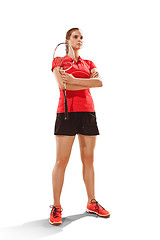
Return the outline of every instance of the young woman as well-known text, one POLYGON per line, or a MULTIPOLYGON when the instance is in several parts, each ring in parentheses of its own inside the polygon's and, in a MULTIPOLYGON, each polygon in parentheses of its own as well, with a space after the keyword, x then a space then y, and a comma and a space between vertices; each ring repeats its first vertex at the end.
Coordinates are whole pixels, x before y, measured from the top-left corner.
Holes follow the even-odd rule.
POLYGON ((76 134, 78 135, 82 163, 83 165, 83 177, 88 197, 87 208, 87 212, 95 213, 100 216, 109 217, 110 213, 101 206, 95 199, 94 170, 93 164, 94 156, 94 150, 96 142, 96 135, 99 135, 94 104, 89 88, 102 87, 102 82, 97 71, 94 63, 89 60, 85 60, 80 57, 79 52, 83 42, 83 37, 79 28, 71 28, 66 34, 66 42, 72 46, 75 56, 75 60, 73 61, 73 54, 70 50, 66 52, 67 57, 73 62, 73 66, 70 70, 71 71, 77 72, 78 76, 74 77, 71 73, 69 74, 60 72, 57 67, 58 63, 55 59, 52 63, 52 71, 53 71, 59 87, 60 95, 54 132, 56 139, 56 162, 52 174, 53 194, 54 204, 50 206, 52 208, 49 221, 51 224, 58 225, 62 223, 62 211, 60 199, 64 178, 65 170, 70 157, 72 147, 76 134), (65 120, 64 116, 65 112, 64 101, 64 84, 66 84, 66 90, 69 120, 65 120), (81 70, 90 76, 87 78, 81 78, 81 70))

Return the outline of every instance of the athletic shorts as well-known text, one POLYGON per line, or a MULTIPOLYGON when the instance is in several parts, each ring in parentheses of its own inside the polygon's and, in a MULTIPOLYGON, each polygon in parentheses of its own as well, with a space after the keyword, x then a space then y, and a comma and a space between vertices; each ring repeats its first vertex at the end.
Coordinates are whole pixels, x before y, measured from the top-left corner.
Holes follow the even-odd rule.
POLYGON ((96 117, 96 113, 94 112, 68 112, 69 119, 67 120, 65 120, 65 113, 56 113, 56 119, 55 124, 54 135, 64 135, 73 136, 77 134, 90 135, 98 135, 100 134, 99 131, 97 124, 96 117))

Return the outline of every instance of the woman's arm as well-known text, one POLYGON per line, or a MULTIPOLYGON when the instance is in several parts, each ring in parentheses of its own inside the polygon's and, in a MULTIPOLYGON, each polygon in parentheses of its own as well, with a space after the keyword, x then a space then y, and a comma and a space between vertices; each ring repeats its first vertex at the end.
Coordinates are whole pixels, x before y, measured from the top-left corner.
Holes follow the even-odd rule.
POLYGON ((60 89, 64 90, 64 83, 63 85, 61 74, 58 68, 55 67, 53 70, 53 72, 57 82, 60 89))
POLYGON ((82 78, 78 79, 77 80, 77 84, 81 84, 79 85, 84 84, 81 86, 89 86, 90 88, 93 87, 102 87, 103 85, 101 78, 99 75, 99 73, 98 73, 96 68, 92 68, 94 69, 91 69, 90 79, 80 79, 82 78), (84 82, 82 82, 85 81, 85 85, 84 82), (88 82, 91 81, 93 82, 88 82), (81 81, 79 80, 83 80, 81 81))
POLYGON ((96 70, 95 68, 92 72, 91 70, 91 78, 76 78, 74 77, 70 74, 68 74, 64 72, 62 74, 62 82, 68 84, 81 86, 89 88, 100 87, 104 86, 103 85, 101 79, 99 75, 96 71, 96 70))
POLYGON ((75 85, 79 85, 88 87, 89 88, 101 87, 103 86, 102 82, 100 78, 92 78, 88 79, 87 77, 87 79, 83 78, 76 78, 75 81, 75 85))
MULTIPOLYGON (((59 70, 58 68, 55 68, 53 69, 54 75, 58 84, 59 88, 63 90, 65 89, 64 84, 62 80, 62 75, 59 70)), ((81 90, 88 89, 88 87, 86 86, 82 86, 76 85, 66 84, 66 89, 69 90, 74 90, 72 91, 81 90)))

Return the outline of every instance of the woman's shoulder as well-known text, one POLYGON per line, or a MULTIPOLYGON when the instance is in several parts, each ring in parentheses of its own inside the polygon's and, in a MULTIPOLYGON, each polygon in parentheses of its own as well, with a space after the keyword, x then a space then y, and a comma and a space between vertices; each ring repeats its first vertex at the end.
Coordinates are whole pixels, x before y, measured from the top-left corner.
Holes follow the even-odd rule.
POLYGON ((92 60, 87 59, 83 59, 87 65, 91 68, 96 68, 96 66, 92 60))
POLYGON ((91 60, 84 58, 82 59, 81 57, 80 60, 82 60, 86 62, 90 62, 91 60))
POLYGON ((93 61, 88 59, 84 59, 82 60, 90 66, 93 62, 93 61))
POLYGON ((61 57, 58 56, 54 58, 52 62, 52 68, 57 67, 57 66, 62 67, 65 62, 68 62, 68 60, 67 56, 61 57))

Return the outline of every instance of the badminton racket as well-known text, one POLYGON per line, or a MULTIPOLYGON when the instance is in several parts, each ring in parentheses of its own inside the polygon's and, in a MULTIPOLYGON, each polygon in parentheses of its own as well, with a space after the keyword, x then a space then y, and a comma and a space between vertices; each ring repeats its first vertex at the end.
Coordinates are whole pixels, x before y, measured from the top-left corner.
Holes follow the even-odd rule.
MULTIPOLYGON (((61 71, 67 72, 70 68, 72 68, 73 63, 75 59, 75 56, 74 51, 70 44, 69 43, 61 42, 63 43, 59 43, 56 47, 53 54, 53 62, 54 60, 53 67, 55 64, 57 68, 61 71), (72 56, 73 62, 71 59, 67 54, 70 53, 72 56)), ((64 85, 65 89, 63 90, 64 94, 64 98, 65 98, 64 102, 65 108, 65 120, 67 120, 69 119, 68 114, 68 108, 66 92, 66 83, 64 83, 64 85)))

